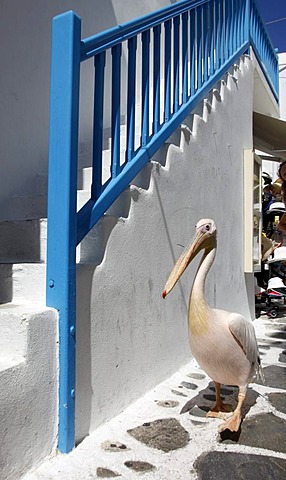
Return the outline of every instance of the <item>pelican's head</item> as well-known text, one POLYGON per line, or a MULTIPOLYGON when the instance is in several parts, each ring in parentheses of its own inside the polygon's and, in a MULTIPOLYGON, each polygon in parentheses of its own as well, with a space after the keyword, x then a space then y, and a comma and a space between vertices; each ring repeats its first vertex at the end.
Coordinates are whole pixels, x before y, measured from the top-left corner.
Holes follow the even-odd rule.
POLYGON ((173 288, 189 264, 202 249, 209 251, 216 247, 216 226, 213 220, 209 219, 201 219, 196 226, 196 234, 194 239, 191 243, 183 252, 177 261, 173 269, 170 274, 162 294, 162 296, 164 299, 167 295, 173 288))

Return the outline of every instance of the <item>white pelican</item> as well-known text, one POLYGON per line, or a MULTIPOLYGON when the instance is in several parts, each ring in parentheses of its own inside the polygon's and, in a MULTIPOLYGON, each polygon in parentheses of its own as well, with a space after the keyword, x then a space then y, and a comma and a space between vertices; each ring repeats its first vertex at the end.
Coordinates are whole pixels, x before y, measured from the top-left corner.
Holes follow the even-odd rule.
POLYGON ((190 345, 193 355, 200 366, 215 383, 216 397, 216 403, 213 409, 208 412, 207 416, 222 418, 226 421, 219 428, 220 433, 225 430, 238 431, 241 421, 241 410, 246 394, 248 383, 253 382, 258 376, 263 377, 255 332, 252 323, 239 314, 217 309, 211 309, 206 302, 204 294, 204 286, 206 277, 216 255, 216 225, 212 219, 201 219, 196 226, 196 237, 189 247, 185 249, 176 263, 168 279, 162 294, 163 299, 169 293, 194 257, 204 248, 204 252, 194 281, 189 301, 188 318, 188 325, 190 345), (233 413, 230 406, 222 403, 220 395, 220 384, 239 386, 238 404, 233 413))

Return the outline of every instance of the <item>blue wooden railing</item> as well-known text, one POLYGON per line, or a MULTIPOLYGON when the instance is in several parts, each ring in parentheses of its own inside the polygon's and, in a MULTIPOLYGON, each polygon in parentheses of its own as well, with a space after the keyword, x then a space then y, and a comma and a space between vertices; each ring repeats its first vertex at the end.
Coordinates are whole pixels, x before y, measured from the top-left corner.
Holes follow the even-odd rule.
POLYGON ((74 447, 75 437, 75 341, 76 319, 76 247, 114 201, 170 135, 238 58, 252 47, 275 97, 278 98, 278 83, 277 56, 274 50, 254 0, 185 0, 161 10, 86 39, 81 40, 81 20, 74 12, 68 12, 53 18, 52 43, 48 210, 47 305, 59 310, 60 359, 59 416, 58 447, 63 452, 68 452, 74 447), (80 67, 81 63, 90 59, 94 61, 94 98, 92 180, 90 198, 77 214, 77 185, 80 67), (111 177, 103 184, 102 177, 103 122, 106 57, 110 52, 112 60, 111 77, 111 177), (121 98, 122 48, 127 48, 126 82, 127 86, 127 98, 121 98), (123 148, 120 139, 121 113, 126 114, 126 142, 123 148), (140 103, 141 115, 139 129, 136 123, 135 102, 140 103), (136 127, 139 132, 139 140, 136 145, 136 127), (122 148, 125 153, 122 162, 122 148))

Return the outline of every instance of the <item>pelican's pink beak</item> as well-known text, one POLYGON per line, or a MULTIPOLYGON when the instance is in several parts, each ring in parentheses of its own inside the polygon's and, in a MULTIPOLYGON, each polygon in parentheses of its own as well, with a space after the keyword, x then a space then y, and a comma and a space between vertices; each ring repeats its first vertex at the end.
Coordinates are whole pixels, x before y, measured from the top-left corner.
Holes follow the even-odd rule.
POLYGON ((190 263, 202 249, 207 247, 208 241, 210 236, 208 232, 199 230, 196 235, 195 239, 191 243, 183 252, 177 261, 173 268, 165 285, 165 287, 162 293, 162 297, 164 300, 170 291, 171 291, 190 263))

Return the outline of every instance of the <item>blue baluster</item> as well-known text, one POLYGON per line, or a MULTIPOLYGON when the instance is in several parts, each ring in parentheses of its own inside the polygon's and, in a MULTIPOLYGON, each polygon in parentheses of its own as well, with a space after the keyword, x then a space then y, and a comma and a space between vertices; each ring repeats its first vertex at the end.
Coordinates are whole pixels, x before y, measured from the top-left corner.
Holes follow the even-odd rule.
POLYGON ((221 0, 217 0, 215 3, 215 15, 216 33, 215 46, 216 44, 215 50, 216 48, 215 61, 215 70, 219 69, 222 62, 221 55, 222 51, 221 50, 221 45, 223 33, 222 32, 222 4, 221 0))
POLYGON ((233 17, 234 15, 233 24, 233 53, 235 53, 236 52, 238 48, 237 39, 237 30, 238 26, 237 22, 238 18, 238 12, 237 1, 235 0, 233 0, 233 17))
POLYGON ((210 34, 209 53, 209 62, 210 60, 209 69, 209 75, 213 77, 214 71, 214 59, 215 39, 215 21, 214 16, 215 14, 214 1, 212 0, 209 5, 209 30, 210 34))
POLYGON ((142 33, 142 122, 141 145, 146 147, 149 137, 149 101, 150 79, 149 71, 150 69, 150 50, 149 46, 150 42, 150 29, 142 33))
POLYGON ((190 96, 193 96, 195 92, 196 88, 196 33, 196 9, 192 9, 190 12, 190 96))
POLYGON ((244 43, 243 30, 243 26, 244 22, 243 17, 243 2, 237 2, 237 8, 238 12, 237 21, 237 49, 244 43))
POLYGON ((188 98, 188 14, 186 11, 182 16, 182 99, 183 103, 186 103, 188 98))
POLYGON ((202 86, 202 68, 203 54, 203 50, 202 19, 202 8, 200 5, 197 9, 197 87, 199 90, 202 86))
POLYGON ((221 0, 221 12, 220 10, 221 16, 221 30, 220 49, 220 67, 224 64, 225 60, 225 52, 226 32, 226 24, 225 5, 225 0, 221 0))
POLYGON ((230 25, 231 21, 230 10, 230 4, 231 0, 225 0, 225 62, 227 62, 229 57, 230 36, 230 25))
POLYGON ((233 47, 234 33, 234 19, 233 4, 233 0, 229 0, 228 12, 229 30, 229 43, 228 54, 228 58, 233 55, 233 51, 234 51, 233 47))
POLYGON ((203 82, 207 82, 209 74, 209 67, 208 63, 209 57, 209 27, 208 14, 209 6, 208 4, 204 4, 202 8, 203 30, 203 82))
POLYGON ((173 84, 173 112, 177 112, 179 108, 179 60, 180 54, 179 56, 180 46, 179 40, 180 30, 179 31, 180 24, 180 18, 181 17, 177 16, 173 19, 173 26, 174 24, 173 33, 173 37, 174 35, 173 42, 174 59, 173 84))
POLYGON ((244 36, 243 31, 244 25, 243 4, 242 2, 238 2, 238 9, 239 13, 238 18, 238 23, 237 27, 238 35, 238 49, 244 42, 244 36))
POLYGON ((137 37, 133 35, 128 41, 128 70, 127 93, 127 138, 126 153, 126 157, 127 163, 131 161, 134 155, 135 133, 135 111, 136 89, 136 57, 137 37))
POLYGON ((273 58, 274 63, 273 72, 273 83, 275 90, 277 98, 278 100, 279 98, 279 68, 278 53, 278 49, 275 49, 274 60, 273 58))
POLYGON ((161 52, 160 47, 161 25, 157 25, 153 30, 153 35, 154 39, 153 44, 153 56, 154 60, 153 77, 153 134, 159 133, 160 125, 160 72, 161 52))
POLYGON ((102 186, 102 156, 103 134, 103 115, 104 93, 104 75, 106 54, 105 51, 97 55, 94 59, 95 72, 94 97, 94 110, 93 133, 93 170, 91 196, 94 200, 100 195, 102 186))
POLYGON ((165 90, 164 95, 165 93, 164 104, 164 114, 165 122, 169 121, 171 117, 171 21, 169 20, 164 22, 165 34, 165 55, 164 76, 165 90))
POLYGON ((247 41, 251 36, 252 41, 254 39, 253 26, 254 19, 253 14, 253 4, 248 0, 246 0, 245 4, 244 19, 245 19, 244 24, 244 29, 245 41, 247 41))
POLYGON ((118 44, 112 48, 112 103, 111 134, 112 138, 111 157, 111 173, 113 179, 119 174, 120 170, 120 104, 121 82, 121 59, 122 45, 118 44))

